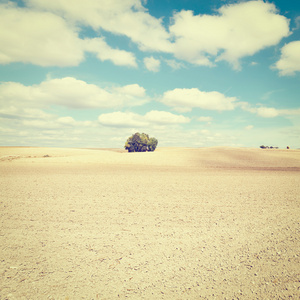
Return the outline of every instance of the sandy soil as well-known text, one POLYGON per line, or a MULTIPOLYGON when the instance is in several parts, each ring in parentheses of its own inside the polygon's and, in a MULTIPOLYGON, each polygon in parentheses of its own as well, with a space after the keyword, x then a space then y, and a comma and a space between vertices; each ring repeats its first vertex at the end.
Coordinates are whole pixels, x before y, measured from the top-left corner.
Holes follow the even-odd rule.
POLYGON ((110 149, 106 150, 0 147, 0 299, 214 299, 300 299, 300 150, 270 150, 235 148, 206 148, 201 149, 177 148, 159 148, 153 153, 126 153, 122 150, 110 149))

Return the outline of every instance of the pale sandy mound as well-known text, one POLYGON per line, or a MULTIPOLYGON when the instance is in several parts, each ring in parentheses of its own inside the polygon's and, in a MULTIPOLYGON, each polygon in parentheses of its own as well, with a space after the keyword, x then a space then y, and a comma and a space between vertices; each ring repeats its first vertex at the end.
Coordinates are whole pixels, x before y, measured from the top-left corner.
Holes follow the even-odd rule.
POLYGON ((238 148, 158 148, 154 153, 128 153, 120 149, 97 150, 45 148, 0 147, 0 275, 0 299, 215 299, 298 299, 300 295, 300 240, 299 236, 300 194, 300 150, 269 150, 238 148))

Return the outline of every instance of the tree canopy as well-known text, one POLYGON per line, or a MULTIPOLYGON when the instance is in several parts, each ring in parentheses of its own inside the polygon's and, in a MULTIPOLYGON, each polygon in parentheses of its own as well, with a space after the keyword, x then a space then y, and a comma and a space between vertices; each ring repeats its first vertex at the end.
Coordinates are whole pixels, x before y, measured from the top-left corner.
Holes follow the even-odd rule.
POLYGON ((151 151, 151 152, 155 150, 158 143, 157 139, 153 137, 149 138, 149 135, 144 133, 140 134, 141 133, 136 133, 127 139, 127 140, 124 147, 129 152, 142 152, 151 151))

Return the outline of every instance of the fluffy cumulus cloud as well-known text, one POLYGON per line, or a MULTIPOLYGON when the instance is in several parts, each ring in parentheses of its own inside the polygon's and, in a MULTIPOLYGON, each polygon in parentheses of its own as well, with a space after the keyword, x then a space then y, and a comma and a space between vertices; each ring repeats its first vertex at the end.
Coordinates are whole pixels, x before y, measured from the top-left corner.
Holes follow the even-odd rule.
POLYGON ((252 113, 264 118, 273 118, 279 116, 280 112, 276 109, 271 107, 266 107, 262 106, 258 107, 255 107, 251 105, 247 102, 239 102, 238 105, 242 110, 252 113))
POLYGON ((278 110, 274 108, 270 107, 258 107, 260 108, 256 108, 255 110, 258 115, 265 118, 270 118, 277 117, 279 114, 278 110))
POLYGON ((36 129, 35 130, 41 129, 56 130, 60 129, 63 130, 67 130, 71 128, 80 127, 80 128, 87 127, 94 127, 93 122, 89 121, 77 121, 73 118, 69 116, 63 117, 58 117, 54 115, 50 115, 46 118, 26 119, 26 118, 19 121, 19 122, 22 126, 28 130, 36 129))
POLYGON ((143 127, 147 125, 147 124, 140 115, 130 112, 126 112, 128 113, 117 111, 119 112, 115 112, 99 115, 98 120, 101 124, 105 126, 118 127, 130 127, 128 128, 135 127, 143 127))
POLYGON ((295 73, 300 71, 300 41, 294 41, 285 45, 281 50, 281 56, 279 61, 275 64, 274 68, 278 69, 280 74, 280 75, 284 76, 289 75, 294 75, 295 73))
POLYGON ((132 128, 143 127, 148 127, 152 125, 160 125, 181 124, 190 122, 190 119, 181 115, 172 114, 172 113, 164 111, 151 111, 143 115, 138 114, 130 112, 123 112, 117 111, 119 112, 114 112, 110 113, 102 114, 98 117, 98 121, 104 126, 119 127, 128 127, 132 128))
POLYGON ((80 147, 91 147, 98 139, 96 138, 99 131, 99 129, 96 122, 86 121, 78 121, 70 117, 63 117, 59 118, 54 115, 41 119, 31 119, 25 118, 10 120, 12 119, 1 119, 2 128, 0 128, 0 137, 4 140, 6 145, 22 145, 26 146, 30 145, 37 146, 51 146, 55 145, 60 147, 67 146, 72 146, 76 145, 80 147))
MULTIPOLYGON (((19 7, 12 2, 0 4, 0 63, 22 62, 45 66, 76 66, 85 59, 85 52, 93 52, 100 61, 108 60, 119 66, 137 67, 136 56, 131 52, 114 48, 108 45, 103 36, 107 32, 128 37, 142 51, 154 51, 172 54, 178 59, 198 65, 213 66, 216 62, 224 60, 230 63, 237 70, 240 66, 240 59, 246 56, 250 56, 267 47, 278 44, 281 39, 289 35, 289 20, 283 16, 279 15, 274 4, 257 1, 251 1, 222 6, 215 15, 196 15, 191 11, 184 10, 174 13, 171 24, 168 29, 164 27, 162 20, 150 15, 144 6, 142 0, 73 0, 71 6, 69 0, 24 0, 25 7, 19 7), (82 28, 92 28, 101 37, 89 38, 80 38, 82 28)), ((283 56, 276 66, 280 69, 283 75, 297 71, 289 67, 290 61, 295 59, 295 45, 283 49, 283 56)), ((158 72, 160 65, 160 61, 149 56, 144 62, 149 71, 158 72)), ((182 64, 170 58, 167 62, 174 69, 182 68, 182 64)))
POLYGON ((116 65, 120 66, 124 66, 137 67, 136 59, 133 53, 122 50, 116 49, 111 48, 105 41, 104 38, 94 38, 92 39, 84 39, 83 42, 83 46, 84 50, 89 51, 87 52, 95 53, 98 59, 102 61, 108 60, 113 62, 116 65))
POLYGON ((156 59, 151 56, 152 57, 148 57, 144 58, 144 63, 146 68, 150 71, 154 72, 158 72, 160 69, 160 60, 156 59))
POLYGON ((60 66, 72 66, 77 65, 84 59, 84 54, 81 40, 77 38, 76 28, 70 28, 66 22, 61 18, 53 14, 45 12, 37 12, 26 9, 18 8, 11 3, 6 4, 0 4, 0 38, 1 42, 0 47, 0 63, 4 64, 19 61, 27 63, 31 63, 43 66, 59 65, 60 66))
POLYGON ((93 126, 93 122, 91 121, 76 121, 73 117, 67 116, 66 117, 62 117, 55 119, 57 120, 54 122, 58 124, 60 128, 65 126, 72 127, 78 126, 83 127, 89 127, 93 126))
POLYGON ((177 115, 169 112, 163 111, 158 111, 154 110, 149 112, 145 115, 145 118, 148 122, 158 124, 172 124, 189 123, 190 121, 190 119, 181 115, 177 115))
POLYGON ((80 109, 81 108, 110 108, 124 106, 134 106, 141 105, 147 102, 147 97, 145 93, 145 89, 137 84, 128 85, 121 87, 110 88, 105 89, 93 84, 90 84, 72 77, 67 77, 63 78, 47 80, 37 85, 27 86, 14 82, 5 82, 0 85, 0 102, 6 105, 2 107, 2 114, 5 110, 9 115, 15 107, 15 110, 20 109, 20 106, 27 107, 45 107, 49 105, 54 104, 65 107, 80 109))
POLYGON ((129 84, 131 85, 122 86, 124 87, 119 87, 115 88, 116 91, 121 94, 125 96, 126 97, 145 97, 146 95, 146 90, 142 87, 137 84, 129 84))
POLYGON ((243 110, 257 115, 264 118, 274 118, 280 116, 288 117, 289 118, 300 115, 300 110, 299 108, 287 109, 278 109, 273 107, 257 106, 256 107, 251 105, 247 102, 240 102, 236 105, 239 107, 243 110))
POLYGON ((223 94, 216 91, 208 92, 201 91, 196 88, 186 89, 182 89, 176 88, 176 89, 165 92, 161 98, 160 101, 166 105, 173 107, 177 111, 182 112, 186 112, 190 111, 194 108, 199 108, 209 110, 218 110, 216 111, 232 110, 235 108, 237 99, 234 97, 227 97, 223 94))
POLYGON ((39 11, 18 7, 9 1, 7 4, 0 4, 0 63, 5 64, 13 62, 19 62, 30 63, 42 66, 76 66, 84 60, 85 52, 94 52, 100 60, 111 60, 114 64, 135 67, 137 66, 134 54, 123 50, 114 49, 107 45, 104 39, 99 38, 89 39, 80 39, 78 35, 80 28, 67 21, 58 15, 45 11, 39 11))
POLYGON ((243 57, 250 56, 267 47, 278 44, 281 39, 289 35, 289 20, 277 13, 276 8, 273 4, 260 1, 248 1, 230 5, 225 5, 218 10, 218 15, 194 15, 192 11, 188 11, 182 10, 174 15, 173 25, 169 29, 175 40, 175 56, 195 64, 211 66, 215 63, 210 57, 215 57, 215 61, 225 60, 234 66, 237 70, 240 66, 239 60, 243 57))
POLYGON ((210 117, 199 117, 197 120, 200 122, 211 122, 212 120, 212 118, 210 117))
POLYGON ((95 30, 104 30, 114 34, 127 36, 129 38, 139 46, 142 51, 156 51, 171 52, 172 45, 169 41, 169 34, 162 25, 162 20, 154 17, 149 14, 143 6, 140 0, 84 0, 73 0, 71 6, 69 0, 54 0, 50 1, 38 0, 26 0, 27 5, 33 8, 43 10, 54 12, 73 22, 87 26, 91 26, 95 30))

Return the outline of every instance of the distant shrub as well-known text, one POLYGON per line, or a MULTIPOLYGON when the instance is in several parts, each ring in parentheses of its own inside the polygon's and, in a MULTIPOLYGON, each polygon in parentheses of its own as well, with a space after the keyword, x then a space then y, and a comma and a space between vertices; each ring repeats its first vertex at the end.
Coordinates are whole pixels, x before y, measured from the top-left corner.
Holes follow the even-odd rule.
POLYGON ((271 147, 262 145, 259 147, 262 149, 278 149, 278 147, 269 146, 271 147))
POLYGON ((158 143, 157 139, 153 137, 149 138, 148 134, 142 133, 143 134, 137 133, 136 133, 127 139, 127 140, 124 147, 129 152, 139 152, 154 151, 156 148, 158 143))

